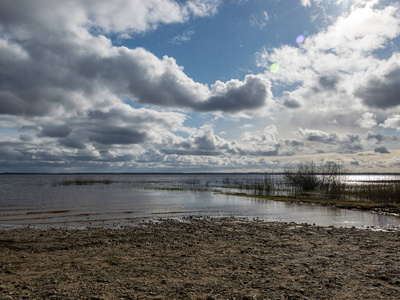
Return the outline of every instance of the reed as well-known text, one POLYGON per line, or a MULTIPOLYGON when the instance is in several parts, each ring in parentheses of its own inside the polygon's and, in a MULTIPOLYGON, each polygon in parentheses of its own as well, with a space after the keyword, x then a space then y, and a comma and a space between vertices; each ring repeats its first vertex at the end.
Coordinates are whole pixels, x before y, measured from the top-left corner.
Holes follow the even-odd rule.
POLYGON ((104 184, 108 185, 115 182, 110 179, 101 179, 81 178, 74 178, 76 179, 57 181, 59 182, 53 182, 52 185, 55 186, 66 186, 75 185, 80 186, 98 184, 104 184))
POLYGON ((371 183, 363 184, 348 186, 347 189, 347 193, 349 197, 353 197, 360 200, 378 203, 400 203, 400 182, 381 182, 379 183, 371 183))
POLYGON ((299 188, 300 192, 311 197, 318 197, 327 199, 344 200, 353 200, 375 203, 400 204, 400 182, 397 180, 392 181, 388 180, 369 182, 365 182, 358 184, 347 184, 345 174, 340 165, 333 163, 317 166, 312 162, 306 162, 298 165, 297 171, 289 170, 285 170, 285 178, 288 184, 299 188))
MULTIPOLYGON (((273 175, 268 173, 265 173, 263 178, 254 178, 244 183, 240 183, 236 182, 234 186, 232 187, 239 190, 241 194, 247 194, 255 196, 267 196, 271 195, 271 193, 276 187, 277 186, 275 181, 273 175)), ((226 183, 226 180, 224 180, 224 183, 226 183)))

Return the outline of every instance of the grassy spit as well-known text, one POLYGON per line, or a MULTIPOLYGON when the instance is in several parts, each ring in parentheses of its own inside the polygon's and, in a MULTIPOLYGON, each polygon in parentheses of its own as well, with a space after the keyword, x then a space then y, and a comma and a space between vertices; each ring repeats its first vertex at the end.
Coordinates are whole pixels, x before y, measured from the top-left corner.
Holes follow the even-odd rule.
POLYGON ((279 201, 285 201, 309 203, 314 203, 342 208, 351 209, 372 210, 387 213, 400 214, 400 183, 397 179, 392 181, 387 180, 368 182, 361 182, 358 184, 349 184, 346 180, 346 175, 340 165, 333 163, 317 166, 312 161, 298 164, 297 170, 285 170, 286 187, 291 187, 291 190, 284 189, 285 193, 275 187, 279 186, 273 181, 273 177, 266 173, 264 183, 262 189, 264 194, 259 194, 260 186, 255 184, 253 194, 241 193, 235 195, 258 196, 279 201))
POLYGON ((315 198, 315 195, 309 195, 308 197, 306 193, 302 195, 292 196, 256 196, 243 193, 225 193, 225 194, 237 196, 249 197, 253 197, 261 199, 265 199, 277 201, 316 204, 324 206, 328 206, 346 209, 352 209, 374 211, 382 213, 391 214, 400 214, 400 204, 392 203, 382 203, 367 201, 358 200, 342 199, 331 199, 315 198))
MULTIPOLYGON (((333 163, 317 166, 312 161, 299 164, 296 170, 285 170, 284 178, 286 182, 276 182, 275 176, 266 172, 263 178, 255 178, 251 181, 245 182, 231 182, 227 176, 222 179, 224 191, 214 189, 213 191, 230 195, 252 197, 282 201, 309 203, 340 208, 366 210, 376 211, 384 213, 400 214, 400 181, 396 180, 368 181, 355 184, 348 183, 346 179, 346 174, 343 170, 340 165, 333 163)), ((188 187, 187 185, 182 188, 158 188, 156 189, 175 190, 200 190, 195 186, 188 187)))

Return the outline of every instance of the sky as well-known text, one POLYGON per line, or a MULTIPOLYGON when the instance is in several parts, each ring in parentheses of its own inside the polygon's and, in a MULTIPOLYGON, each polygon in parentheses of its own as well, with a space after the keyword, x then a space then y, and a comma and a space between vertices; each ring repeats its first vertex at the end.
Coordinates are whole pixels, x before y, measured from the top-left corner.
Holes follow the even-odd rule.
POLYGON ((400 172, 400 2, 392 0, 224 0, 70 0, 0 1, 0 172, 279 172, 311 159, 317 164, 337 163, 350 172, 400 172))

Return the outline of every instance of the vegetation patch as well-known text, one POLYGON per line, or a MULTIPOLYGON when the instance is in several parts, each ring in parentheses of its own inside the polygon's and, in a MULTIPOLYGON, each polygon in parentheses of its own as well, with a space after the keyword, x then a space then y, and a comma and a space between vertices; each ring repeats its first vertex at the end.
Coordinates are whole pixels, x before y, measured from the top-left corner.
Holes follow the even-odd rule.
POLYGON ((110 179, 101 179, 81 178, 75 178, 77 179, 68 180, 64 180, 52 183, 53 186, 63 186, 78 185, 76 186, 84 185, 103 184, 104 184, 108 185, 113 183, 116 182, 110 179))

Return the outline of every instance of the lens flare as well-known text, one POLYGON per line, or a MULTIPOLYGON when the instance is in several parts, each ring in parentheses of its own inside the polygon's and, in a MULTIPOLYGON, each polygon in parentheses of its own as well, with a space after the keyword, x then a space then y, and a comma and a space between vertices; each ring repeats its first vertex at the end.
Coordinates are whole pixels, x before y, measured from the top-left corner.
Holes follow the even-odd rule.
POLYGON ((304 34, 299 35, 296 39, 296 43, 299 44, 303 44, 305 40, 305 38, 306 38, 304 34))
POLYGON ((273 63, 270 67, 270 71, 273 73, 277 73, 279 71, 280 67, 279 63, 273 63))

